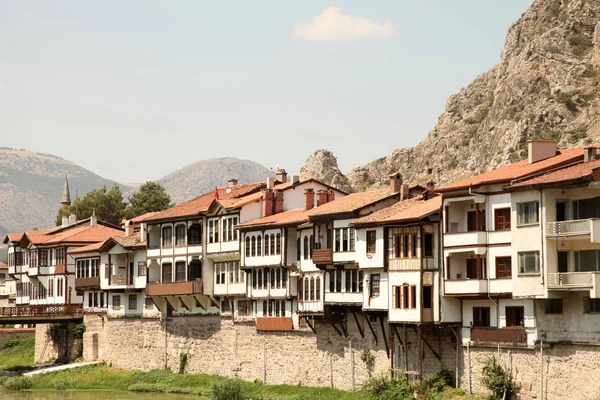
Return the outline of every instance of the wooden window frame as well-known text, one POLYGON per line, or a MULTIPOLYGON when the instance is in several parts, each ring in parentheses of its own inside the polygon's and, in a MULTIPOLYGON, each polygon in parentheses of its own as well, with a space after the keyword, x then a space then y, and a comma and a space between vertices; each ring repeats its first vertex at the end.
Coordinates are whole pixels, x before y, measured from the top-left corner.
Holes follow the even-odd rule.
POLYGON ((512 256, 499 256, 495 258, 496 279, 508 279, 512 278, 512 256))
POLYGON ((377 236, 377 231, 375 230, 367 230, 366 233, 366 249, 367 253, 375 254, 376 252, 377 236))
POLYGON ((504 208, 498 208, 494 209, 494 227, 495 231, 511 231, 511 210, 509 206, 504 208), (504 215, 507 211, 509 215, 504 215))
POLYGON ((524 307, 525 306, 505 306, 505 311, 506 327, 524 327, 525 318, 524 307), (510 315, 513 311, 517 311, 515 310, 521 310, 521 317, 522 317, 520 321, 516 321, 516 319, 517 315, 510 315), (510 311, 511 313, 508 312, 510 311))

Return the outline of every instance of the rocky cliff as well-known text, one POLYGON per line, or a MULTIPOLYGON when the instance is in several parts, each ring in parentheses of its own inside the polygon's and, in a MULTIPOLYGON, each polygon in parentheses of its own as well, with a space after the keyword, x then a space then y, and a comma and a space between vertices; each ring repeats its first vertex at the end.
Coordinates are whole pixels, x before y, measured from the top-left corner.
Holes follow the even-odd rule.
MULTIPOLYGON (((348 182, 356 190, 383 183, 391 172, 400 171, 411 183, 422 183, 431 178, 442 184, 491 169, 526 157, 526 141, 536 138, 555 139, 561 147, 579 146, 598 141, 600 134, 599 108, 600 58, 600 0, 536 0, 524 14, 509 28, 500 62, 459 92, 449 97, 435 127, 422 142, 413 148, 397 148, 391 154, 350 170, 346 175, 348 182)), ((334 171, 335 179, 343 181, 344 177, 334 171)))

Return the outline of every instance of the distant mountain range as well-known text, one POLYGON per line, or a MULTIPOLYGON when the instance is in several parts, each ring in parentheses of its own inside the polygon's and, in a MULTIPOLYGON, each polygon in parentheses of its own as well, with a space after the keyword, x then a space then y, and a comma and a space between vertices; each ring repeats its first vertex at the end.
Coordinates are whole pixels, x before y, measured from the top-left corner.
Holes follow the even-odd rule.
MULTIPOLYGON (((52 155, 8 148, 0 148, 0 236, 10 232, 21 232, 35 228, 45 228, 53 226, 60 205, 65 173, 68 177, 72 201, 77 191, 81 198, 89 191, 103 186, 112 187, 116 182, 102 177, 86 169, 61 158, 52 155)), ((233 158, 216 158, 197 162, 174 172, 158 180, 166 189, 175 203, 180 203, 211 190, 216 186, 225 186, 228 179, 237 178, 240 184, 265 180, 269 176, 273 176, 274 172, 255 162, 233 158)), ((134 193, 138 185, 118 183, 126 198, 134 193)))

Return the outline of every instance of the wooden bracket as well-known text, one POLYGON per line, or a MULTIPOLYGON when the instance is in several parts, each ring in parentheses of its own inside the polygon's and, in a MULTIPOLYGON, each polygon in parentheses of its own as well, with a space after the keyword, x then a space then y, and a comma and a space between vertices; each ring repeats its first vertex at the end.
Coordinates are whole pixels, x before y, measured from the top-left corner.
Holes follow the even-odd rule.
POLYGON ((382 315, 379 316, 379 317, 381 329, 385 347, 386 349, 386 354, 388 355, 388 359, 390 355, 388 339, 385 332, 384 320, 384 316, 382 315))
POLYGON ((304 316, 303 318, 304 318, 307 324, 313 333, 315 334, 317 333, 313 322, 312 324, 308 316, 304 316))
POLYGON ((376 344, 378 344, 378 339, 373 327, 368 316, 367 315, 365 319, 367 323, 374 338, 376 344))
POLYGON ((359 324, 358 318, 355 312, 353 310, 352 314, 354 318, 356 324, 358 328, 360 334, 363 339, 364 339, 365 335, 364 334, 364 327, 361 327, 360 322, 359 324))

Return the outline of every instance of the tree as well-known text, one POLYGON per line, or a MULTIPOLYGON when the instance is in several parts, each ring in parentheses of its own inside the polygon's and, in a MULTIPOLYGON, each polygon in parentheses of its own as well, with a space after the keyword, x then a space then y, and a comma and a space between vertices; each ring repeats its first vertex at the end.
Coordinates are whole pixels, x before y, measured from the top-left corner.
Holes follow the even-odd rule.
POLYGON ((57 226, 61 224, 63 216, 68 216, 75 213, 79 219, 85 219, 91 217, 94 209, 99 220, 114 224, 119 224, 122 220, 126 207, 121 190, 116 183, 109 191, 106 186, 90 191, 81 199, 76 199, 70 207, 61 207, 58 211, 56 222, 57 226))
POLYGON ((154 212, 166 210, 170 207, 171 199, 169 195, 166 192, 163 186, 155 182, 149 181, 140 186, 130 199, 125 212, 125 218, 130 219, 149 212, 154 212))

